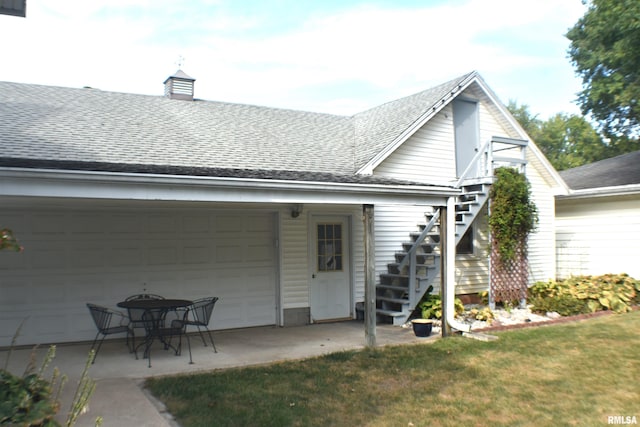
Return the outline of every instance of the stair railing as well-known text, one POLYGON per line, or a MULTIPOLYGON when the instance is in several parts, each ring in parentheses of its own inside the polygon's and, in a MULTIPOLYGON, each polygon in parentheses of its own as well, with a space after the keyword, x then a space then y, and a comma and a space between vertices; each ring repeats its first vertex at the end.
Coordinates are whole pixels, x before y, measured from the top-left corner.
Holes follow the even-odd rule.
POLYGON ((404 267, 409 263, 409 302, 411 307, 414 307, 418 303, 416 295, 421 292, 420 282, 417 278, 416 274, 417 258, 417 250, 420 245, 425 239, 428 234, 439 219, 440 215, 440 209, 436 209, 433 216, 407 253, 399 264, 397 269, 401 272, 404 267))
MULTIPOLYGON (((461 188, 464 181, 470 177, 472 171, 476 171, 479 163, 482 168, 480 176, 488 177, 493 175, 493 162, 492 155, 493 139, 489 139, 477 152, 454 185, 454 188, 461 188)), ((470 178, 475 178, 478 176, 474 176, 470 178)))
MULTIPOLYGON (((401 261, 398 266, 399 272, 409 264, 409 300, 411 308, 416 306, 418 294, 422 295, 422 290, 420 286, 420 280, 417 279, 416 271, 417 261, 417 251, 441 216, 439 207, 434 213, 433 216, 421 233, 416 239, 401 261)), ((460 188, 465 180, 469 178, 473 171, 478 171, 481 166, 480 172, 482 176, 492 176, 493 172, 492 145, 493 139, 490 139, 480 148, 455 184, 453 188, 460 188)))
MULTIPOLYGON (((494 163, 504 163, 515 164, 521 167, 522 172, 526 163, 526 151, 527 141, 515 139, 494 136, 483 144, 455 183, 454 188, 461 188, 465 180, 480 177, 492 177, 494 173, 494 163), (521 158, 511 157, 494 157, 494 143, 500 144, 501 148, 496 151, 504 151, 511 150, 515 148, 519 149, 519 154, 521 158)), ((417 303, 417 295, 423 293, 416 275, 417 257, 417 250, 424 241, 440 217, 440 207, 434 211, 433 216, 421 233, 416 239, 399 264, 398 267, 400 272, 408 263, 409 267, 409 298, 410 306, 414 308, 417 303)))

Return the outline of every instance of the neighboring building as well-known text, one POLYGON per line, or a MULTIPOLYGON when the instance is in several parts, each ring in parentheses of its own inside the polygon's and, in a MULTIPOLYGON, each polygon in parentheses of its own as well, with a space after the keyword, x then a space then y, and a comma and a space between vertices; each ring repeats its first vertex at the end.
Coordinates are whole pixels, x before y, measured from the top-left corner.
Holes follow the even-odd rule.
POLYGON ((562 177, 571 189, 570 194, 556 197, 556 229, 557 271, 558 278, 565 278, 574 275, 599 275, 611 273, 626 273, 636 278, 640 278, 640 264, 638 260, 638 244, 640 237, 640 150, 560 172, 562 177))
POLYGON ((428 285, 438 288, 440 263, 437 242, 442 240, 437 225, 423 232, 433 213, 455 200, 459 210, 455 227, 458 250, 454 275, 457 294, 475 293, 488 287, 487 195, 496 165, 524 165, 540 215, 538 231, 530 237, 531 282, 555 277, 555 196, 567 192, 561 178, 479 75, 475 71, 438 86, 352 116, 341 116, 194 99, 194 79, 180 71, 165 81, 166 97, 0 82, 0 225, 12 228, 25 249, 24 253, 0 253, 0 345, 7 345, 20 320, 28 317, 18 343, 38 343, 86 340, 95 334, 85 302, 113 306, 126 296, 143 291, 190 299, 209 295, 220 296, 214 315, 215 329, 271 325, 286 326, 357 317, 356 304, 365 300, 365 232, 362 212, 374 208, 377 313, 381 322, 403 323, 428 285), (412 245, 418 252, 415 263, 409 262, 412 245))

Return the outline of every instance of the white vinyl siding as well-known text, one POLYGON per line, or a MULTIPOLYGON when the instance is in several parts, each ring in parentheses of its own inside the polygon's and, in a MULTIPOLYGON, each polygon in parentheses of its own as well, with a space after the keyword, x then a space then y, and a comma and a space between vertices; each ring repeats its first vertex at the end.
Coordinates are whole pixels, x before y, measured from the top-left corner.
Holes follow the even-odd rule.
POLYGON ((411 241, 410 232, 419 232, 419 223, 426 223, 425 214, 427 211, 431 211, 432 208, 427 206, 394 206, 376 205, 375 210, 376 259, 376 274, 387 273, 387 264, 395 262, 395 253, 402 250, 402 243, 411 241))
POLYGON ((530 283, 549 280, 555 278, 555 196, 554 198, 555 188, 551 187, 547 179, 548 176, 531 153, 527 157, 529 163, 526 168, 526 175, 531 185, 532 198, 538 210, 539 222, 536 231, 529 236, 528 244, 530 283))
POLYGON ((420 129, 378 166, 374 171, 374 175, 427 183, 435 185, 450 185, 455 176, 455 155, 453 122, 451 106, 447 106, 420 129))
POLYGON ((283 308, 297 308, 309 306, 308 247, 309 247, 307 237, 308 216, 306 212, 301 214, 296 218, 292 218, 290 209, 281 211, 281 239, 280 243, 281 263, 281 279, 283 308))
POLYGON ((489 282, 489 267, 488 263, 489 233, 487 210, 485 205, 485 209, 477 216, 472 226, 474 227, 474 253, 470 255, 457 255, 456 260, 456 294, 472 294, 487 290, 489 282))
POLYGON ((561 199, 556 202, 556 226, 557 278, 564 278, 574 275, 594 275, 626 273, 635 278, 640 278, 640 264, 638 260, 638 242, 640 238, 640 199, 637 195, 629 197, 599 197, 580 199, 561 199))

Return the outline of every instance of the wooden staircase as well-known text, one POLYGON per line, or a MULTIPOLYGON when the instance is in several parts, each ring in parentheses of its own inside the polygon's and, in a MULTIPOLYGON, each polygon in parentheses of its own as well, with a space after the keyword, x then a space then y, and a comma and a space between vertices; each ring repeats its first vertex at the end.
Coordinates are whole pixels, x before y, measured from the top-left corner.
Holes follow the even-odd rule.
MULTIPOLYGON (((426 222, 418 225, 418 231, 409 234, 409 241, 402 243, 402 250, 395 253, 395 262, 388 264, 386 273, 380 275, 380 281, 376 286, 376 310, 378 322, 400 325, 405 323, 431 284, 436 288, 435 284, 441 270, 439 209, 425 214, 426 222), (411 248, 419 241, 415 255, 415 260, 412 265, 410 253, 411 248), (415 271, 415 278, 412 279, 411 270, 415 271), (412 280, 415 280, 415 286, 409 286, 412 280)), ((490 182, 473 184, 468 186, 462 186, 462 194, 457 197, 455 208, 456 212, 456 245, 460 240, 487 201, 489 196, 490 182)))
MULTIPOLYGON (((387 265, 387 272, 380 275, 380 279, 376 286, 376 313, 378 322, 401 325, 405 323, 431 285, 435 288, 440 288, 436 284, 441 268, 439 207, 425 214, 426 222, 418 225, 418 230, 409 234, 409 240, 402 243, 402 249, 395 253, 395 260, 387 265)), ((502 137, 492 137, 478 152, 453 187, 461 189, 461 194, 456 198, 455 209, 455 244, 459 243, 465 233, 488 201, 490 188, 494 179, 493 172, 496 167, 505 166, 519 168, 523 173, 526 163, 526 151, 527 141, 502 137)))

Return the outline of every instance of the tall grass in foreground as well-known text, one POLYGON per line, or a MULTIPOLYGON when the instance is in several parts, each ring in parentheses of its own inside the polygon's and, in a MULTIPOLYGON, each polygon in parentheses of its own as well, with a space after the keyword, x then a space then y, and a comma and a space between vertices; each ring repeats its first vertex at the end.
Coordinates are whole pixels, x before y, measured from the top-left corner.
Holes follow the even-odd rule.
POLYGON ((149 379, 146 386, 162 401, 182 426, 499 426, 606 426, 608 416, 636 416, 640 423, 640 310, 631 313, 607 316, 575 323, 532 328, 498 333, 500 339, 493 342, 482 342, 459 337, 437 340, 431 344, 398 346, 369 350, 343 352, 301 361, 278 363, 268 366, 223 370, 210 373, 149 379))

